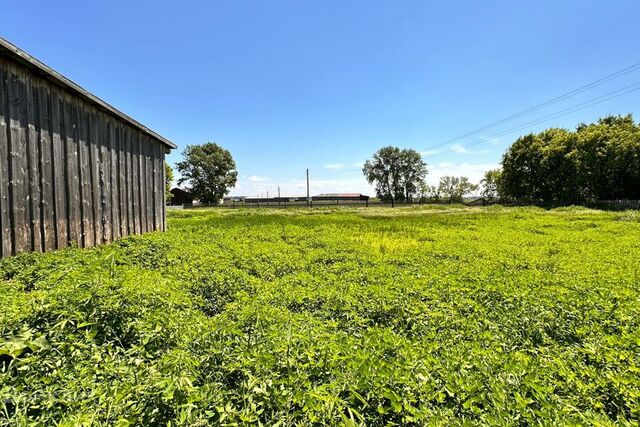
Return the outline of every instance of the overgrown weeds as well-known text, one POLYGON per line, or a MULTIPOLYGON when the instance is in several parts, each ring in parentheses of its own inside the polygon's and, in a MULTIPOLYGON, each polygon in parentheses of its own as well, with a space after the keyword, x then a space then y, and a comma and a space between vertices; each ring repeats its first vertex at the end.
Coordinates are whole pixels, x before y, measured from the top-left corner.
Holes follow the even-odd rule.
POLYGON ((368 425, 511 425, 556 424, 635 425, 640 421, 640 295, 638 276, 640 225, 634 213, 607 213, 577 209, 453 208, 414 208, 379 211, 333 209, 323 210, 231 210, 170 212, 168 232, 128 238, 114 244, 90 250, 71 249, 49 254, 28 254, 0 261, 0 425, 368 425))

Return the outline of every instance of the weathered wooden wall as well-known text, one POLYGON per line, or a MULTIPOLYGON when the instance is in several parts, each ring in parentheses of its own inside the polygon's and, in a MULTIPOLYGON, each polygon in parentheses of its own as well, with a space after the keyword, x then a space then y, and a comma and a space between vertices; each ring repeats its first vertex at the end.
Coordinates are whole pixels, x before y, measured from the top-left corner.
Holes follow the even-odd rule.
POLYGON ((166 147, 149 135, 118 117, 75 95, 9 58, 0 57, 0 256, 6 256, 28 251, 46 251, 70 246, 89 247, 114 240, 127 235, 165 229, 164 180, 164 157, 166 147))

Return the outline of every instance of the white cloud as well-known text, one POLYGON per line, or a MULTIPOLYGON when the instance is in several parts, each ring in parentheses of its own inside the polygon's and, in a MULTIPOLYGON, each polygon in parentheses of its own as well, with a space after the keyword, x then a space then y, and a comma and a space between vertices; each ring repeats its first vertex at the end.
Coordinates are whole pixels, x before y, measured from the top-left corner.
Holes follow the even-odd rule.
POLYGON ((248 180, 252 182, 266 182, 271 180, 271 177, 253 175, 249 177, 248 180))
POLYGON ((420 154, 425 157, 432 156, 440 153, 440 150, 431 149, 433 150, 429 150, 421 151, 420 154))
POLYGON ((497 145, 501 142, 501 138, 499 137, 481 137, 481 139, 488 143, 492 145, 497 145))
POLYGON ((343 169, 346 165, 342 163, 333 163, 331 164, 326 164, 324 167, 327 169, 334 170, 338 170, 343 169))
POLYGON ((455 144, 451 146, 451 150, 456 153, 463 154, 468 154, 471 152, 468 150, 463 146, 459 144, 455 144))
MULTIPOLYGON (((459 144, 455 144, 450 147, 452 152, 459 154, 483 154, 489 152, 488 150, 484 150, 474 151, 468 149, 463 145, 459 144)), ((491 140, 487 139, 486 142, 493 144, 495 143, 491 140)))

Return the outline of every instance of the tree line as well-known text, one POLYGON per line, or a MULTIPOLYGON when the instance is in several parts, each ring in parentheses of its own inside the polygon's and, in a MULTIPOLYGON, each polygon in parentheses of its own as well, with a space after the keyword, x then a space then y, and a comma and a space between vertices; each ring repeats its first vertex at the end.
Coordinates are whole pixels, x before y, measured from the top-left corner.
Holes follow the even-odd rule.
POLYGON ((477 190, 479 185, 471 183, 467 177, 441 176, 438 186, 429 186, 426 181, 428 166, 417 150, 407 148, 403 149, 392 146, 386 146, 375 152, 371 159, 367 160, 363 167, 363 173, 369 184, 374 184, 376 195, 380 200, 391 204, 421 201, 426 202, 461 202, 464 196, 477 190))
MULTIPOLYGON (((411 202, 461 202, 464 197, 481 189, 482 198, 490 202, 502 201, 524 203, 584 202, 592 200, 640 199, 640 124, 635 123, 632 115, 604 117, 591 124, 580 124, 573 130, 553 128, 519 137, 504 153, 499 169, 487 171, 479 185, 471 182, 466 177, 442 176, 437 185, 429 185, 426 180, 428 166, 419 152, 413 149, 388 146, 380 148, 363 166, 362 171, 368 183, 374 186, 376 195, 380 200, 391 204, 411 202)), ((218 202, 237 182, 236 164, 229 151, 214 143, 187 146, 183 154, 184 159, 176 164, 181 176, 178 183, 187 183, 193 195, 205 203, 218 202)), ((167 164, 167 196, 173 175, 167 164)))
POLYGON ((483 188, 480 195, 489 202, 548 203, 582 203, 595 200, 640 199, 640 124, 635 123, 632 115, 604 117, 591 124, 580 124, 573 130, 553 128, 519 137, 505 152, 501 161, 501 168, 487 171, 479 186, 470 182, 466 177, 442 177, 436 186, 427 186, 425 178, 429 168, 416 150, 385 147, 376 152, 363 168, 363 173, 370 184, 374 184, 376 193, 381 200, 390 202, 413 201, 438 201, 461 202, 464 196, 483 188))
MULTIPOLYGON (((427 165, 416 150, 388 146, 380 149, 364 165, 365 176, 370 183, 375 184, 377 198, 390 204, 419 201, 439 201, 460 202, 465 194, 477 190, 478 186, 471 183, 464 177, 443 177, 438 187, 426 185, 427 165)), ((188 191, 197 199, 205 203, 215 203, 222 199, 237 182, 236 164, 230 152, 217 144, 209 142, 201 145, 188 145, 182 154, 184 159, 176 164, 181 176, 177 184, 187 183, 188 191)), ((170 188, 173 178, 173 172, 167 164, 166 187, 167 200, 171 197, 170 188)))
POLYGON ((539 133, 532 133, 518 138, 503 155, 501 170, 488 172, 484 178, 493 189, 491 196, 506 200, 531 203, 540 202, 583 202, 593 200, 640 199, 640 125, 635 123, 631 115, 604 117, 591 124, 580 124, 572 131, 564 129, 552 128, 539 133))

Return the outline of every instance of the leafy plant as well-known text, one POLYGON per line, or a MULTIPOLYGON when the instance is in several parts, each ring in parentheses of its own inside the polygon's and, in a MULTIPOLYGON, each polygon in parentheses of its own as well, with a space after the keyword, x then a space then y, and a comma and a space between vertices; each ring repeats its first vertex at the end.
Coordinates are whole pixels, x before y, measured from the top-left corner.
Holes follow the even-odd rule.
POLYGON ((631 212, 609 213, 574 207, 559 209, 441 206, 393 209, 256 210, 170 211, 168 232, 127 238, 92 250, 71 249, 47 254, 26 254, 0 261, 0 425, 120 425, 367 425, 637 425, 640 420, 640 296, 638 279, 640 224, 631 212))

